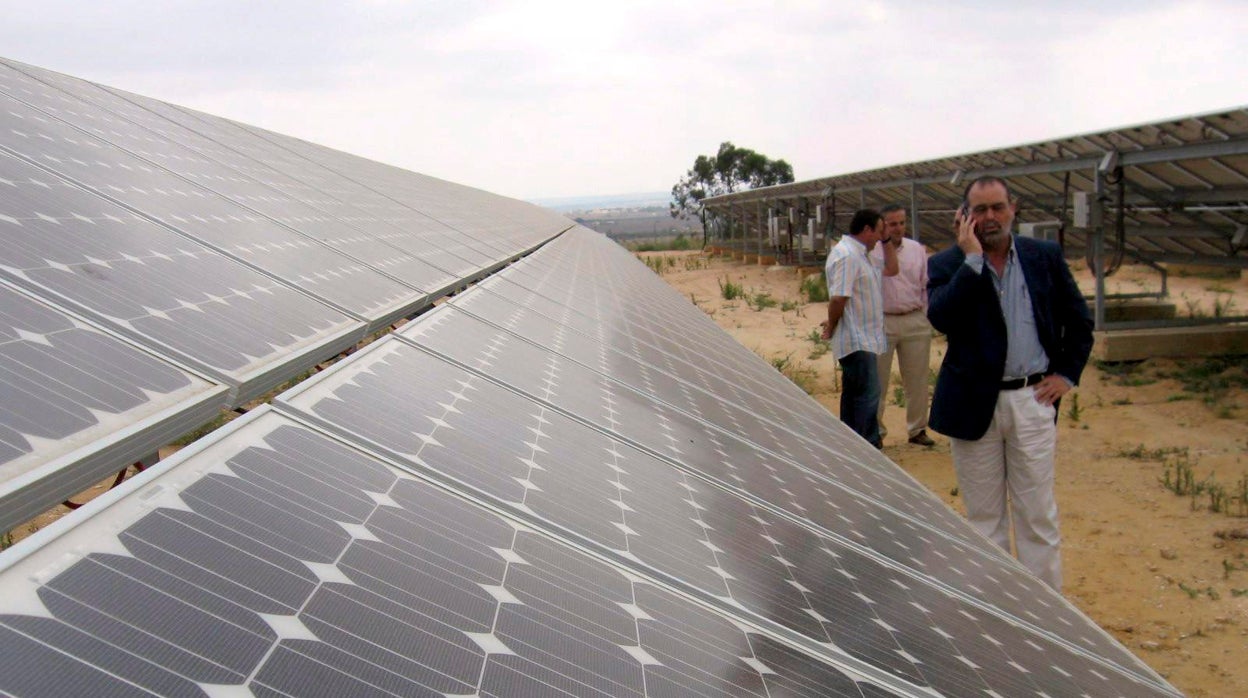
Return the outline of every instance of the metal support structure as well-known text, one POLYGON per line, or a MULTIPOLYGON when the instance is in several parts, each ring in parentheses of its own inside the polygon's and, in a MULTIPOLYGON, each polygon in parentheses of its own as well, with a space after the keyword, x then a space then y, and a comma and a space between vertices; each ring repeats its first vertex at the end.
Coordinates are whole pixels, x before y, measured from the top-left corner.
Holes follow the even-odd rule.
POLYGON ((765 200, 761 200, 756 207, 756 217, 755 224, 758 232, 756 258, 756 263, 761 259, 763 247, 764 234, 762 213, 767 204, 765 200))
POLYGON ((909 214, 910 222, 911 236, 916 242, 921 242, 920 235, 920 227, 919 210, 917 198, 917 185, 912 181, 909 186, 909 196, 910 210, 909 214))
POLYGON ((1094 189, 1091 205, 1093 246, 1092 267, 1095 280, 1094 330, 1101 331, 1105 326, 1105 283, 1104 250, 1105 235, 1103 209, 1103 198, 1105 194, 1105 185, 1104 174, 1098 169, 1094 167, 1092 174, 1094 189))

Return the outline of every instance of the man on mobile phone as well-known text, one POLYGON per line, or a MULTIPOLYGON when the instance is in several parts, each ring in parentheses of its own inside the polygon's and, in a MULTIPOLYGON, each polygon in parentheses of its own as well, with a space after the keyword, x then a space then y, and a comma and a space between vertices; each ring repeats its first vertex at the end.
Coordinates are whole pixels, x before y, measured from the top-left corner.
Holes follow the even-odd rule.
POLYGON ((909 443, 929 447, 936 443, 926 432, 928 413, 930 351, 932 328, 926 316, 927 302, 927 251, 918 240, 907 239, 907 215, 903 205, 893 203, 881 208, 888 243, 882 243, 870 254, 883 261, 883 247, 890 245, 896 249, 899 267, 899 274, 882 279, 884 323, 886 346, 877 361, 881 395, 877 411, 881 436, 888 436, 882 420, 895 354, 905 399, 907 438, 909 443))
POLYGON ((1092 347, 1092 322, 1085 302, 1057 244, 1015 236, 1011 231, 1017 206, 1004 179, 983 176, 966 187, 963 206, 955 217, 957 244, 929 259, 929 319, 934 327, 948 336, 948 349, 938 377, 930 419, 931 428, 950 437, 953 462, 969 520, 979 530, 1008 552, 1012 527, 1019 561, 1058 592, 1062 583, 1057 509, 1054 497, 1054 464, 1058 400, 1079 381, 1092 347))
POLYGON ((872 209, 861 209, 852 216, 849 231, 829 253, 825 267, 829 294, 828 319, 821 324, 823 340, 831 340, 831 348, 842 369, 841 420, 875 447, 882 447, 877 415, 880 387, 877 372, 877 355, 885 350, 883 323, 881 277, 895 275, 898 269, 895 249, 886 246, 883 261, 873 260, 868 253, 882 240, 887 241, 884 223, 879 212, 872 209))

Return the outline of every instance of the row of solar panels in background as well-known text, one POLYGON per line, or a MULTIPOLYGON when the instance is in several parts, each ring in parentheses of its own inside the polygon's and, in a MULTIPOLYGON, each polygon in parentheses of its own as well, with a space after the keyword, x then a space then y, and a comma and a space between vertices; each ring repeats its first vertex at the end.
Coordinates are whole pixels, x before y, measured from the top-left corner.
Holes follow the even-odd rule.
POLYGON ((29 545, 0 572, 0 649, 13 669, 0 676, 0 692, 41 697, 84 685, 182 695, 217 695, 242 685, 257 695, 987 695, 1167 696, 1173 689, 1085 617, 973 532, 929 493, 612 243, 579 227, 527 258, 285 394, 100 502, 90 519, 77 514, 29 545))
POLYGON ((212 418, 219 408, 240 405, 357 343, 366 336, 524 255, 566 226, 567 221, 524 203, 403 171, 268 132, 21 64, 0 61, 0 275, 5 319, 0 409, 0 531, 7 530, 212 418))

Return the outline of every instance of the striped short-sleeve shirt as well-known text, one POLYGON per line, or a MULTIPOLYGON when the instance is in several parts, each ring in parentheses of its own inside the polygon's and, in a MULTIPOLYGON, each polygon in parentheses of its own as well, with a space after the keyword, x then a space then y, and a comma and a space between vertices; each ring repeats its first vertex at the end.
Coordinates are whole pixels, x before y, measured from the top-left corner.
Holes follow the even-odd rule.
POLYGON ((882 261, 871 259, 865 245, 848 235, 844 235, 828 256, 825 267, 829 297, 843 296, 848 298, 844 313, 837 324, 831 339, 831 349, 835 357, 839 359, 856 351, 866 351, 878 354, 883 353, 887 346, 883 323, 882 274, 882 261))

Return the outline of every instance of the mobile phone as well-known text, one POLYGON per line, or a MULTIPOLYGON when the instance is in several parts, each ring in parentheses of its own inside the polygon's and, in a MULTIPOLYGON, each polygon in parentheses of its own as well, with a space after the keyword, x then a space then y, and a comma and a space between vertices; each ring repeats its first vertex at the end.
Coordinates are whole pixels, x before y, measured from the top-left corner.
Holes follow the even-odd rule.
POLYGON ((966 219, 969 215, 969 206, 968 202, 964 200, 961 204, 958 210, 958 216, 963 219, 966 219))

